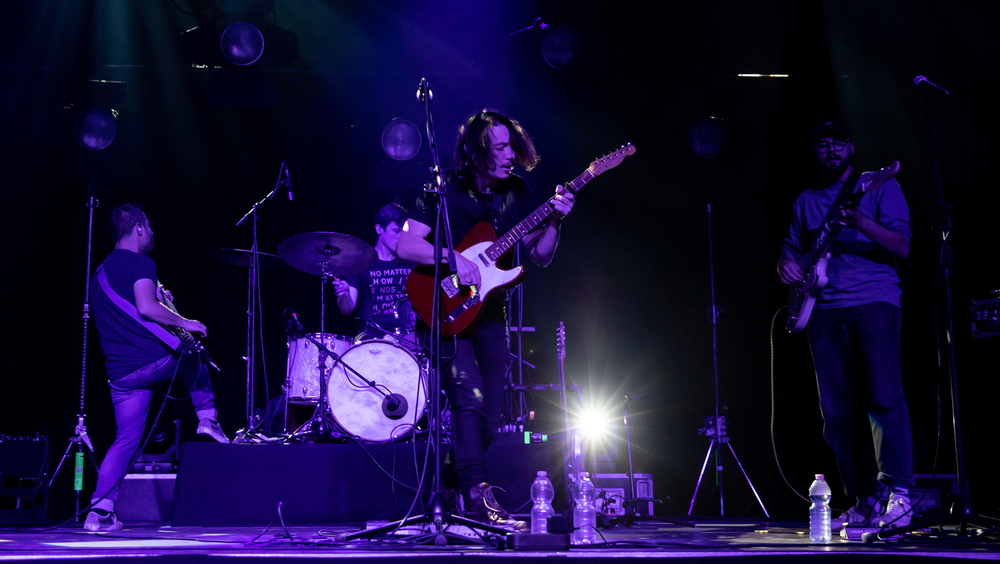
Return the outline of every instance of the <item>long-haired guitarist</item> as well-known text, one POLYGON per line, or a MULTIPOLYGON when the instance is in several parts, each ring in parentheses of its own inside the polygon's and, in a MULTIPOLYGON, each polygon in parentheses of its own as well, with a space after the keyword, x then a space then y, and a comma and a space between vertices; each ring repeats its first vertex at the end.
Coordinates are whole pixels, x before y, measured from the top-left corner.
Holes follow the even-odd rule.
MULTIPOLYGON (((908 489, 912 484, 912 440, 907 403, 904 396, 900 362, 901 290, 895 261, 908 255, 910 235, 908 208, 898 183, 891 177, 877 189, 864 194, 855 207, 840 208, 835 216, 842 228, 825 257, 823 277, 828 279, 807 321, 808 338, 815 368, 826 440, 835 454, 847 496, 857 496, 858 503, 834 522, 835 529, 850 524, 869 526, 906 526, 910 523, 908 489), (878 481, 892 489, 884 512, 875 497, 878 481), (858 435, 859 425, 871 431, 858 435)), ((780 280, 787 285, 802 281, 816 265, 803 265, 799 259, 810 250, 845 182, 854 185, 852 159, 855 149, 848 129, 839 122, 825 121, 811 129, 812 154, 820 168, 823 180, 816 186, 801 193, 795 201, 788 234, 777 267, 780 280)))
MULTIPOLYGON (((442 358, 454 358, 442 368, 443 383, 451 404, 452 422, 452 458, 467 517, 522 529, 523 522, 512 522, 494 500, 490 489, 484 451, 496 437, 502 409, 505 375, 510 356, 505 307, 506 292, 496 292, 486 298, 473 325, 457 335, 453 351, 452 339, 442 338, 442 358)), ((496 111, 483 110, 468 117, 459 129, 454 168, 448 172, 447 210, 456 244, 479 222, 489 222, 498 234, 506 233, 540 205, 522 177, 512 173, 516 165, 529 171, 539 163, 539 156, 526 130, 516 121, 496 111)), ((415 202, 398 243, 397 252, 401 258, 423 265, 433 264, 434 250, 429 240, 435 220, 435 206, 422 197, 415 202)), ((560 193, 559 188, 553 200, 554 213, 520 241, 535 265, 547 266, 553 258, 559 240, 561 223, 574 205, 572 192, 560 193)), ((455 252, 458 283, 464 286, 479 285, 482 279, 481 267, 455 252)), ((503 268, 509 268, 510 253, 499 262, 503 268)))
POLYGON ((102 461, 90 512, 85 521, 85 529, 92 532, 122 529, 113 508, 120 483, 134 454, 140 446, 154 389, 176 376, 181 376, 189 392, 199 420, 197 432, 222 442, 229 442, 218 423, 214 397, 207 368, 197 354, 179 354, 143 323, 153 322, 159 326, 175 327, 204 336, 208 330, 200 321, 184 318, 161 301, 172 301, 172 296, 158 285, 156 266, 148 254, 154 247, 154 233, 144 212, 136 204, 123 204, 110 213, 110 229, 114 248, 92 278, 92 312, 105 358, 117 430, 115 439, 102 461))

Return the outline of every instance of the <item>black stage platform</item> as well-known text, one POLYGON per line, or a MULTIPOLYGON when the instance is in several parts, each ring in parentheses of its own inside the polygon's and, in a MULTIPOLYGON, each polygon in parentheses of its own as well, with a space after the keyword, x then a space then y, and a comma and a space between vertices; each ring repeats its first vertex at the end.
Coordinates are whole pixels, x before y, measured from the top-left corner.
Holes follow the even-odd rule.
POLYGON ((113 533, 86 534, 79 524, 51 530, 29 529, 0 531, 0 561, 72 561, 96 559, 155 557, 159 563, 175 562, 196 563, 222 557, 258 561, 262 558, 310 561, 319 558, 349 558, 356 562, 397 557, 430 561, 457 561, 480 560, 492 563, 496 557, 534 560, 575 558, 604 559, 611 561, 666 559, 679 562, 722 562, 759 563, 763 562, 876 563, 911 562, 915 559, 931 562, 1000 559, 995 544, 963 543, 934 538, 927 534, 868 544, 838 539, 827 545, 810 544, 805 522, 757 522, 734 520, 695 520, 693 528, 669 524, 638 523, 628 528, 621 526, 600 531, 605 542, 590 547, 548 552, 504 549, 472 544, 434 546, 433 538, 419 536, 419 531, 407 531, 399 539, 337 543, 335 535, 359 530, 358 526, 302 527, 282 528, 278 522, 269 528, 231 527, 173 527, 161 524, 132 525, 113 533))

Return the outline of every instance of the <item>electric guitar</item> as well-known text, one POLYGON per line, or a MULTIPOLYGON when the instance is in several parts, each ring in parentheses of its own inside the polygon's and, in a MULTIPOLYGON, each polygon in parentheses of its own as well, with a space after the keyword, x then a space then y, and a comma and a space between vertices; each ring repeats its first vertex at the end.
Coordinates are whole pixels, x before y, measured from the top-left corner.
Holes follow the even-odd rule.
MULTIPOLYGON (((173 343, 164 342, 178 353, 187 355, 194 354, 198 355, 202 363, 211 366, 221 373, 221 371, 215 363, 211 360, 211 355, 206 347, 190 332, 182 328, 176 326, 160 325, 167 331, 179 339, 180 343, 175 347, 173 343)), ((180 315, 172 300, 168 299, 161 283, 159 284, 156 292, 158 301, 165 307, 174 313, 180 315)))
MULTIPOLYGON (((434 265, 419 265, 412 270, 407 280, 406 289, 414 310, 430 326, 435 290, 439 295, 441 318, 441 336, 456 335, 470 326, 477 316, 484 300, 494 291, 514 285, 522 279, 525 271, 521 265, 508 270, 500 269, 495 263, 525 236, 548 218, 554 211, 553 199, 551 198, 499 239, 495 239, 495 232, 489 222, 482 222, 474 225, 455 250, 467 259, 477 264, 481 275, 481 283, 477 286, 460 285, 457 274, 445 277, 439 289, 434 289, 434 265)), ((606 171, 618 166, 625 157, 635 153, 635 147, 629 143, 617 150, 593 161, 585 171, 562 187, 576 193, 591 180, 606 171)))
MULTIPOLYGON (((816 301, 829 281, 826 272, 830 257, 829 249, 843 228, 839 221, 839 208, 830 210, 811 249, 796 261, 805 275, 803 280, 790 284, 788 301, 786 329, 792 333, 800 333, 805 329, 816 301)), ((846 207, 855 207, 866 192, 876 190, 890 178, 896 175, 900 169, 899 161, 895 161, 890 165, 869 176, 860 178, 857 183, 858 188, 850 190, 846 207)))

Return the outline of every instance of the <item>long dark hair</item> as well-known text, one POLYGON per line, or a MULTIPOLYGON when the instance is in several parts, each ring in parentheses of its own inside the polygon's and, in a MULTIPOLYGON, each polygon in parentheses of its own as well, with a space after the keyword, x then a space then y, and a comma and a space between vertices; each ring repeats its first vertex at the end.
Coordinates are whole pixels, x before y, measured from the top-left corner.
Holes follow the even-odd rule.
POLYGON ((510 142, 515 154, 515 163, 530 172, 540 161, 540 157, 527 131, 515 120, 494 110, 486 109, 470 116, 458 129, 458 140, 453 164, 460 178, 471 178, 480 168, 490 168, 489 130, 499 124, 506 126, 510 133, 510 142))

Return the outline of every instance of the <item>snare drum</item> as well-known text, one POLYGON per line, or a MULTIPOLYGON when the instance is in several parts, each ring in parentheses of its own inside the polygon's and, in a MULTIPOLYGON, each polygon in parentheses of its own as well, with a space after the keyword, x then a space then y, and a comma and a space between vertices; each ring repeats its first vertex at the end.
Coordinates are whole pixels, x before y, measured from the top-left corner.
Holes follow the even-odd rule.
POLYGON ((342 362, 336 365, 329 381, 328 390, 329 405, 334 418, 343 430, 360 439, 373 442, 385 442, 393 440, 410 431, 424 413, 427 401, 426 383, 423 372, 417 360, 410 352, 399 346, 385 340, 368 340, 352 347, 342 355, 342 362), (345 364, 368 380, 374 382, 377 389, 373 389, 354 373, 345 368, 345 364), (400 402, 395 409, 386 401, 385 396, 390 394, 400 402))
MULTIPOLYGON (((315 344, 304 337, 293 339, 288 339, 287 371, 285 387, 287 392, 289 401, 303 401, 318 402, 320 396, 319 349, 315 344)), ((338 355, 342 355, 350 348, 352 343, 350 338, 333 334, 311 333, 310 336, 338 355)), ((332 373, 335 362, 334 358, 328 357, 325 361, 325 373, 328 379, 332 373)))

